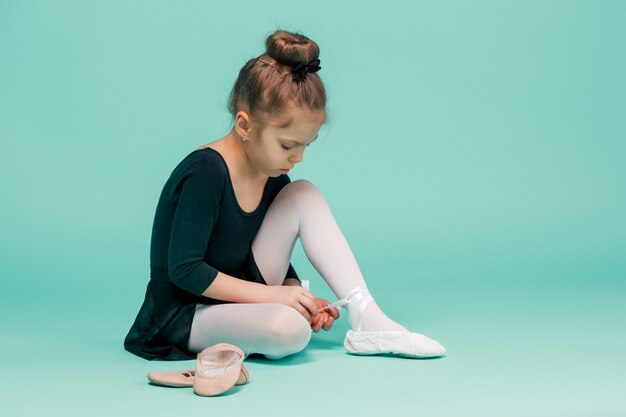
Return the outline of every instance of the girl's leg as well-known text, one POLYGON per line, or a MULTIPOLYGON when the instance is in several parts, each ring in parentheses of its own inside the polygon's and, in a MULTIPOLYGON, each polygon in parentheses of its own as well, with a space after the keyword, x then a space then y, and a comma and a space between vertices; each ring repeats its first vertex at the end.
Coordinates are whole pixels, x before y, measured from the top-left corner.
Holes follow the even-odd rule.
MULTIPOLYGON (((306 256, 339 299, 345 298, 353 290, 366 284, 350 248, 335 220, 324 197, 312 182, 305 180, 296 180, 286 185, 274 199, 252 244, 252 251, 258 267, 268 285, 281 285, 287 271, 296 239, 300 238, 306 256)), ((353 330, 370 331, 409 331, 405 327, 387 317, 381 310, 373 299, 365 307, 364 311, 360 312, 359 303, 348 304, 349 319, 353 330), (361 329, 354 328, 360 317, 361 329)))
POLYGON ((207 305, 198 304, 193 318, 188 347, 191 352, 199 352, 218 343, 229 343, 239 347, 243 350, 246 356, 253 353, 259 353, 272 360, 279 359, 298 352, 304 349, 310 340, 312 331, 309 323, 299 312, 288 306, 280 304, 268 304, 228 303, 227 304, 207 305))

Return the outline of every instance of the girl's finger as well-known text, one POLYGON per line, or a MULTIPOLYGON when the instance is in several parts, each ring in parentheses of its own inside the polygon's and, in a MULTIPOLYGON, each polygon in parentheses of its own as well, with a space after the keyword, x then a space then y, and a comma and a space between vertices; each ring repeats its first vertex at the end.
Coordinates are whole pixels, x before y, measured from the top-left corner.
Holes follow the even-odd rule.
POLYGON ((301 301, 301 303, 310 313, 311 317, 313 317, 317 316, 319 312, 317 306, 314 301, 312 301, 309 299, 305 298, 305 299, 301 301))
POLYGON ((320 331, 321 325, 321 321, 320 316, 317 316, 317 317, 313 319, 312 330, 316 333, 318 333, 320 331))
POLYGON ((294 308, 308 321, 310 322, 312 318, 312 317, 308 310, 301 305, 296 305, 294 308))
POLYGON ((323 329, 327 331, 330 330, 333 324, 334 320, 332 317, 329 317, 326 321, 323 326, 323 329))
POLYGON ((319 320, 319 327, 320 329, 327 325, 327 322, 328 320, 326 316, 323 316, 322 319, 319 320))

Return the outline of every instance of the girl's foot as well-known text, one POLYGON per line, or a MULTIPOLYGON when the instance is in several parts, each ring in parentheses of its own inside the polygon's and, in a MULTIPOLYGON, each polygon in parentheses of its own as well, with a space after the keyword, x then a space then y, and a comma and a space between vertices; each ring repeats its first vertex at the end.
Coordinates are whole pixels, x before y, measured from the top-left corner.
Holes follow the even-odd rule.
POLYGON ((418 358, 442 356, 446 353, 446 349, 436 341, 418 333, 412 332, 403 326, 387 317, 380 309, 369 292, 365 285, 352 290, 344 300, 343 306, 348 310, 352 330, 348 331, 343 345, 349 353, 360 355, 372 355, 386 353, 395 353, 401 356, 418 358))

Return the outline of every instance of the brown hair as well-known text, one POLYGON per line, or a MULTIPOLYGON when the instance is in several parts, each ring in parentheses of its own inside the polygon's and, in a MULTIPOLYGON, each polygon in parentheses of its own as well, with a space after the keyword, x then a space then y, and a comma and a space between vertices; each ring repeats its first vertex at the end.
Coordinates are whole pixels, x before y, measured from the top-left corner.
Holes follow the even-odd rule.
MULTIPOLYGON (((291 106, 310 111, 323 111, 326 115, 326 92, 318 73, 307 73, 305 79, 301 81, 294 81, 291 70, 292 65, 298 62, 303 62, 307 63, 315 59, 319 59, 319 48, 317 44, 306 36, 281 30, 277 30, 266 38, 266 52, 255 58, 249 59, 240 71, 230 95, 228 109, 234 121, 238 111, 243 110, 247 111, 252 118, 252 122, 258 129, 262 130, 267 120, 278 116, 291 106)), ((291 120, 287 120, 281 127, 288 126, 291 120)))

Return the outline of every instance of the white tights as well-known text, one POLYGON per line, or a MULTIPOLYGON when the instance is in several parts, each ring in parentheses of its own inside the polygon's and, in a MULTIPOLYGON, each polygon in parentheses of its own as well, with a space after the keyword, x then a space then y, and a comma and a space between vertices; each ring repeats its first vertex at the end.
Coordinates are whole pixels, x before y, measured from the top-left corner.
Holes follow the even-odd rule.
MULTIPOLYGON (((306 256, 339 300, 343 298, 352 290, 366 284, 350 248, 336 222, 324 197, 313 183, 306 180, 296 180, 286 185, 277 195, 268 209, 252 244, 252 252, 258 268, 268 285, 282 285, 296 240, 299 236, 306 256)), ((231 303, 212 305, 197 305, 192 324, 188 348, 195 353, 218 343, 231 343, 241 348, 246 354, 259 353, 270 359, 278 359, 298 352, 304 349, 310 340, 312 331, 309 322, 296 310, 283 304, 262 304, 231 303)), ((373 300, 367 304, 360 318, 361 330, 391 330, 408 331, 405 327, 388 318, 373 300)), ((358 305, 347 305, 349 320, 354 331, 359 314, 358 305)))

